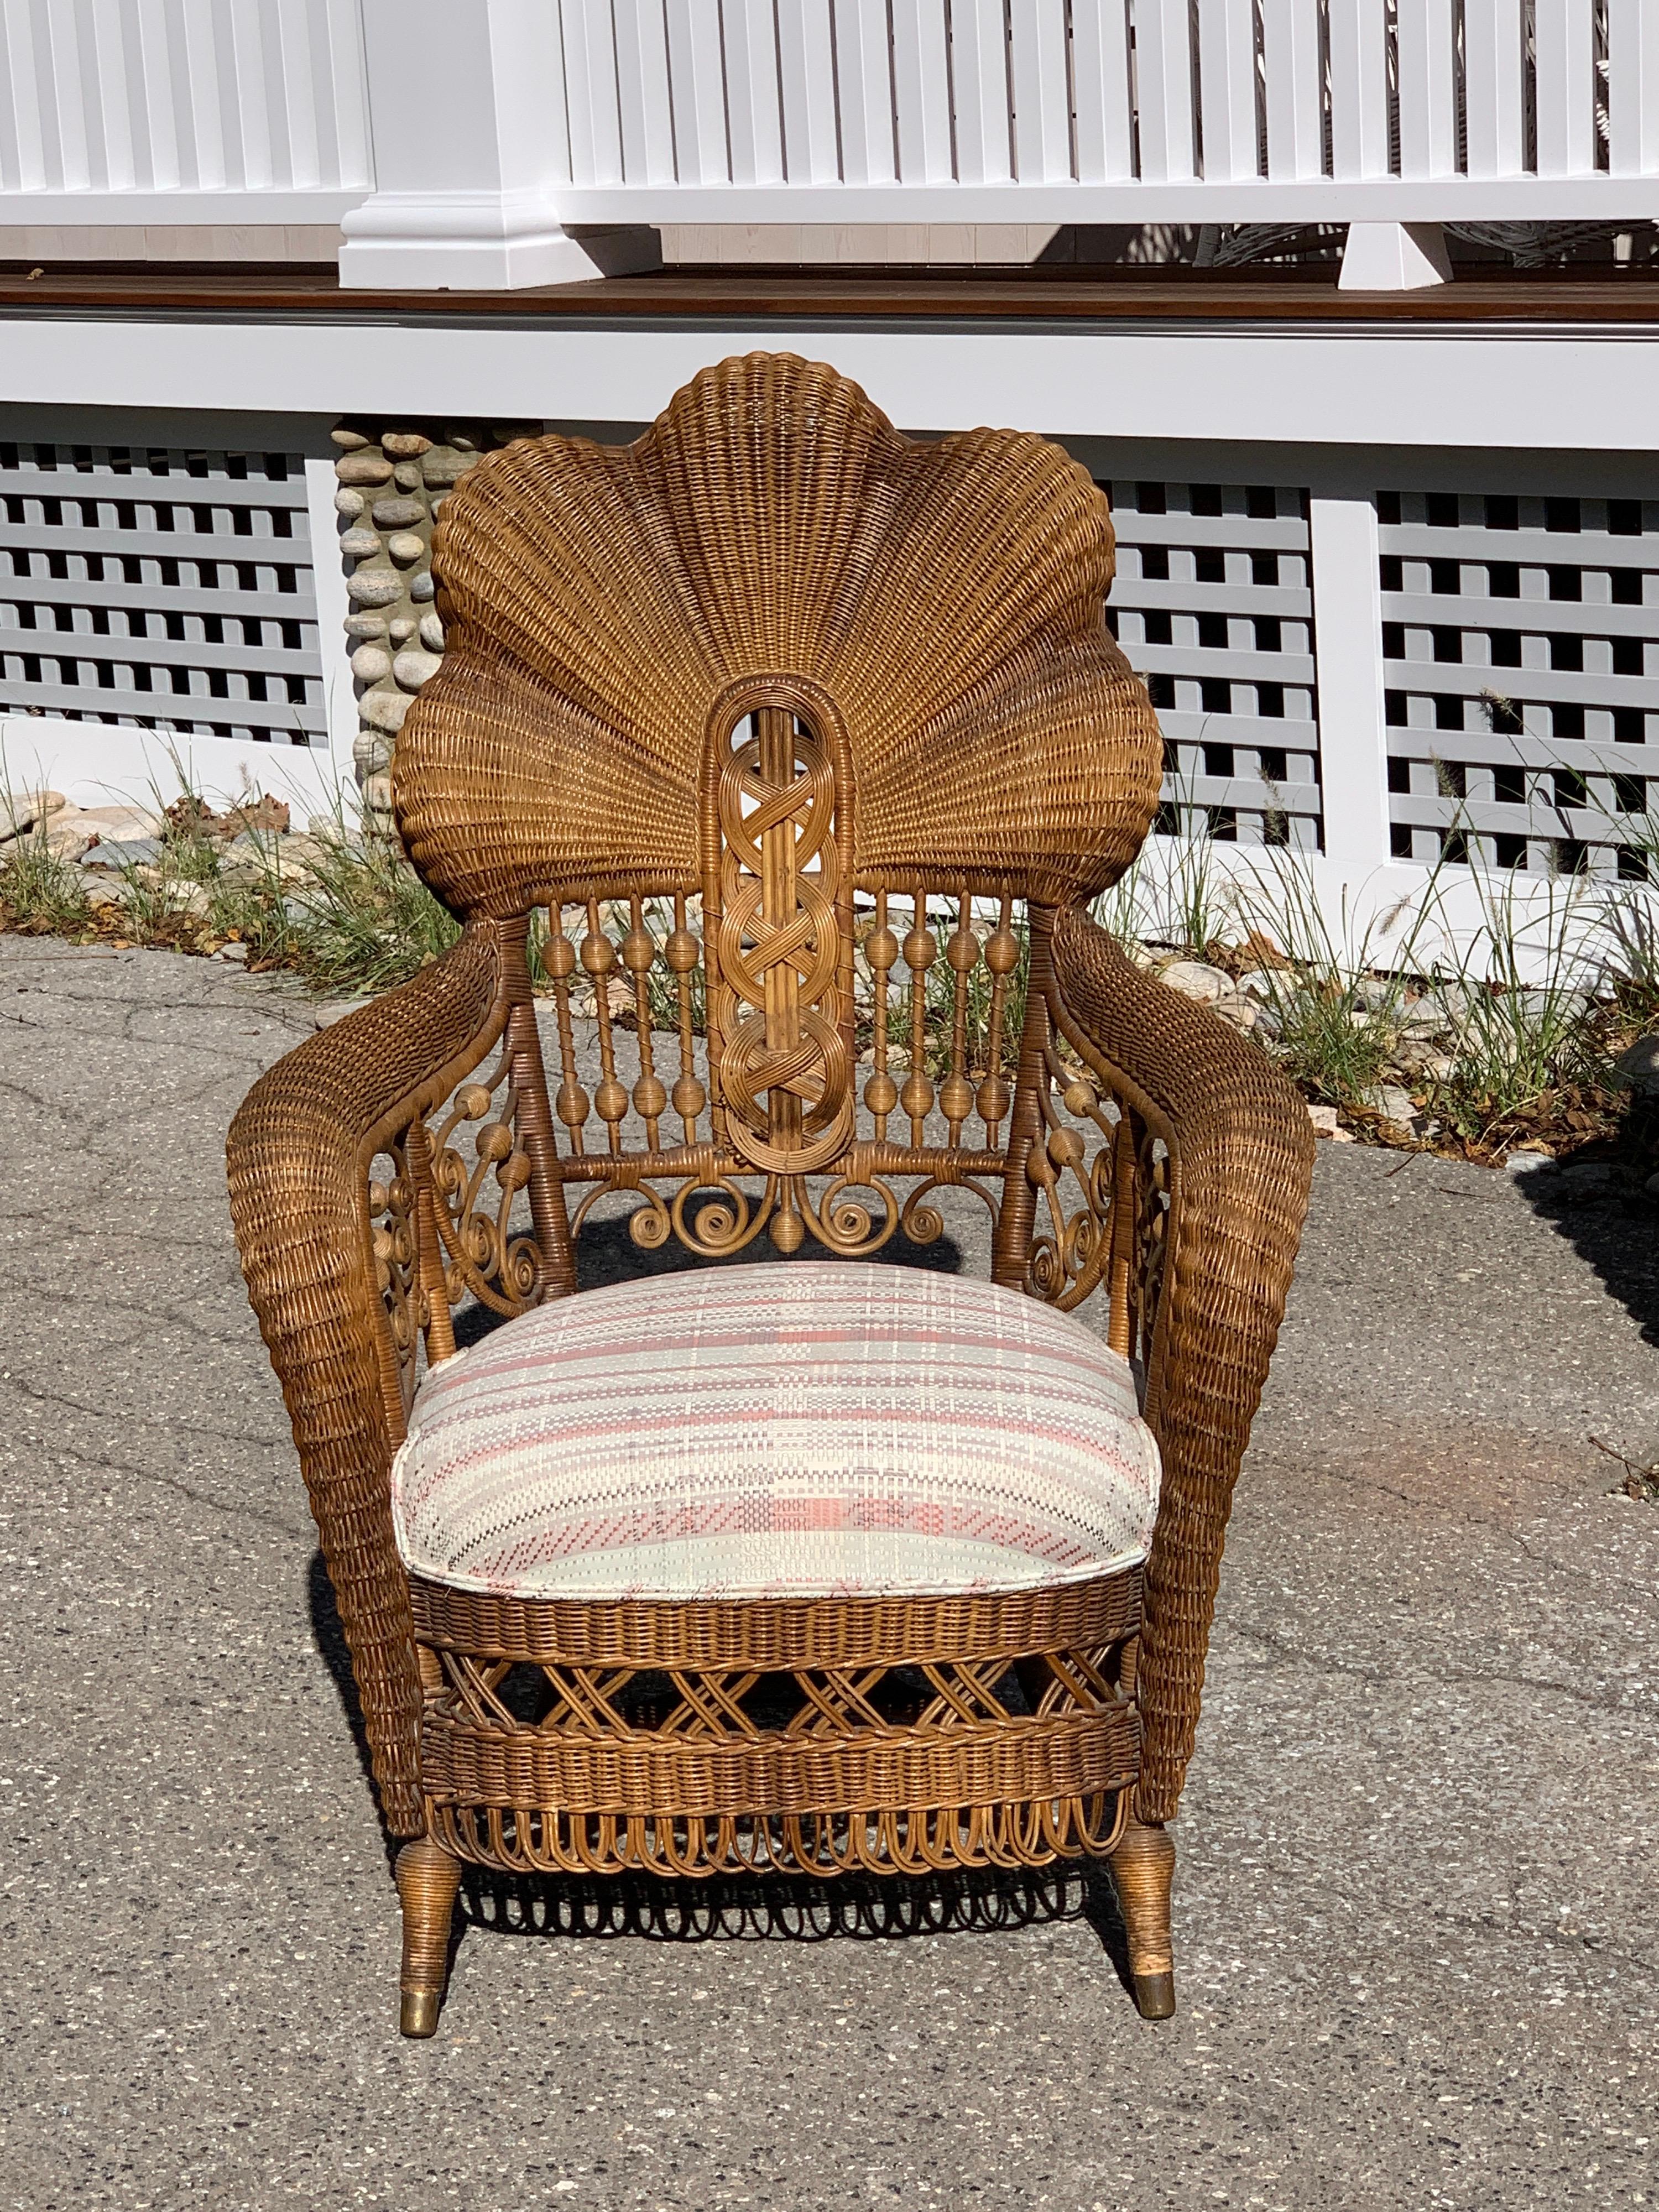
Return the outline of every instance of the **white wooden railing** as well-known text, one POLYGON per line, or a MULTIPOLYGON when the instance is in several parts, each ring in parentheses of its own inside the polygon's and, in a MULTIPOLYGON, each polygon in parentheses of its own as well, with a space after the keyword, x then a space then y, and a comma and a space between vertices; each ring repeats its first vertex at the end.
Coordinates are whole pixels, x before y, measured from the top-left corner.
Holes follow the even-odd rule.
MULTIPOLYGON (((376 198, 348 221, 347 281, 515 283, 578 271, 557 231, 580 225, 1338 222, 1425 226, 1455 220, 1642 219, 1659 213, 1659 0, 441 0, 445 18, 471 17, 489 62, 452 112, 444 176, 434 184, 420 150, 379 159, 376 198)), ((391 32, 434 0, 365 0, 373 106, 408 112, 410 63, 391 32)))
POLYGON ((332 223, 374 185, 358 0, 0 0, 0 223, 36 225, 332 223))
POLYGON ((0 0, 0 224, 331 221, 346 211, 348 283, 516 284, 592 271, 568 228, 698 225, 1329 222, 1429 225, 1451 221, 1639 220, 1659 216, 1659 0, 0 0))
POLYGON ((730 203, 734 220, 758 219, 753 191, 879 193, 895 219, 916 219, 919 191, 943 211, 961 191, 1020 187, 1020 210, 1071 215, 1095 209, 1233 221, 1334 209, 1434 220, 1458 204, 1444 189, 1455 179, 1490 214, 1563 213, 1618 198, 1622 179, 1659 173, 1659 10, 1651 0, 777 0, 561 1, 570 211, 611 219, 672 186, 675 208, 702 222, 730 203))

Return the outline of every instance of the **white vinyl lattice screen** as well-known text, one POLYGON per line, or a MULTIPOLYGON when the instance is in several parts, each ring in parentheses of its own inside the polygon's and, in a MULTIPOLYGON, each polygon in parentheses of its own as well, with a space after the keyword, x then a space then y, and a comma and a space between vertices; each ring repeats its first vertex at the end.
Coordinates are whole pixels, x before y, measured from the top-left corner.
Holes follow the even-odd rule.
POLYGON ((297 454, 116 445, 0 442, 0 711, 126 726, 143 731, 313 746, 327 743, 304 459, 297 454))
POLYGON ((1590 872, 1645 878, 1659 749, 1659 502, 1651 499, 1411 490, 1379 495, 1379 532, 1391 843, 1394 857, 1425 864, 1475 860, 1540 876, 1590 872))
POLYGON ((1317 850, 1322 841, 1320 751, 1306 495, 1299 486, 1133 480, 1104 483, 1113 509, 1119 560, 1107 618, 1133 666, 1146 679, 1164 734, 1166 769, 1159 830, 1178 835, 1202 828, 1218 841, 1317 850))

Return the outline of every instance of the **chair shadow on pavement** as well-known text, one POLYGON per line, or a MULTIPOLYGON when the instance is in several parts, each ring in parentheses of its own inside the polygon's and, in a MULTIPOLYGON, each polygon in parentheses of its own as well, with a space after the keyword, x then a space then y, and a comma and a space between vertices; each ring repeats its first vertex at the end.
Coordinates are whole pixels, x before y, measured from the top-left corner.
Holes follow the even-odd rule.
MULTIPOLYGON (((980 1869, 912 1876, 849 1875, 823 1879, 774 1875, 694 1881, 651 1876, 508 1876, 479 1866, 465 1869, 452 1952, 470 1929, 542 1938, 634 1939, 657 1942, 892 1941, 936 1934, 1006 1932, 1050 1922, 1080 1920, 1092 1927, 1125 1992, 1133 1995, 1127 1940, 1112 1882, 1103 1865, 1075 1860, 1045 1869, 980 1869)), ((309 1612, 314 1642, 334 1686, 356 1751, 365 1791, 374 1803, 368 1741, 347 1646, 321 1550, 313 1555, 308 1573, 309 1612)), ((388 1869, 400 1844, 381 1829, 388 1869)))
POLYGON ((1594 1270, 1609 1295, 1622 1304, 1641 1328, 1644 1342, 1659 1346, 1659 1204, 1643 1193, 1632 1170, 1608 1169, 1605 1185, 1584 1184, 1584 1170, 1570 1167, 1564 1172, 1541 1167, 1520 1179, 1520 1188, 1534 1212, 1565 1240, 1594 1270))

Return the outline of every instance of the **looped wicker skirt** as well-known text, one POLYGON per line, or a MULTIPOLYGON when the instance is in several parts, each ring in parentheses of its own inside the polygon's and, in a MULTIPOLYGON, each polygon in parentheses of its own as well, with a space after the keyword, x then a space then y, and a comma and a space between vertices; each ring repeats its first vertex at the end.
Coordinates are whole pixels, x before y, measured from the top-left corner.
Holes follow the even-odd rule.
POLYGON ((799 1600, 671 1603, 534 1602, 410 1583, 427 1689, 422 1734, 422 1784, 433 1832, 462 1856, 506 1869, 704 1875, 724 1871, 902 1871, 973 1864, 1036 1864, 1113 1847, 1139 1765, 1140 1720, 1133 1698, 1142 1577, 1139 1568, 1097 1583, 941 1600, 799 1600))

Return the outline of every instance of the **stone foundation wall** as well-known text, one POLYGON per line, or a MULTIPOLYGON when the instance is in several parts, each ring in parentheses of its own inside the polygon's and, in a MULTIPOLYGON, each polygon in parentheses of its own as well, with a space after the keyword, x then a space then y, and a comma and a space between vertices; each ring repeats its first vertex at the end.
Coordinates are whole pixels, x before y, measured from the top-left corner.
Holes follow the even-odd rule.
POLYGON ((483 426, 477 423, 396 427, 357 421, 342 424, 331 434, 337 447, 336 507, 343 526, 339 543, 352 610, 347 619, 360 721, 353 757, 367 817, 384 828, 391 826, 391 767, 398 732, 414 696, 441 665, 444 641, 430 560, 432 528, 453 486, 484 453, 540 428, 538 425, 483 426))

